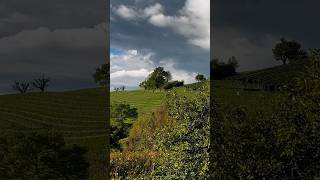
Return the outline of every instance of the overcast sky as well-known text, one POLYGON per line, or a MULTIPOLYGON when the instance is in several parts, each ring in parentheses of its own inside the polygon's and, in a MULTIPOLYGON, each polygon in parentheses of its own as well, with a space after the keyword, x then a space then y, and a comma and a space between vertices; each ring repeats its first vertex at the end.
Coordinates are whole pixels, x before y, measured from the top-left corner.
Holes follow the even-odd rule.
POLYGON ((111 0, 111 56, 111 88, 124 85, 130 88, 135 88, 150 74, 155 67, 162 66, 171 72, 174 80, 184 80, 186 84, 193 82, 196 73, 209 74, 210 44, 210 0, 115 0, 111 0))
POLYGON ((40 0, 30 0, 26 1, 16 0, 0 0, 0 93, 5 93, 10 92, 14 80, 28 81, 44 73, 52 79, 50 90, 64 90, 94 87, 96 86, 92 78, 95 68, 105 62, 108 57, 107 52, 107 37, 106 28, 107 14, 109 10, 106 0, 52 0, 48 1, 40 0))
POLYGON ((211 10, 213 17, 211 27, 213 40, 212 45, 212 57, 217 57, 226 60, 232 56, 236 56, 240 63, 239 71, 258 69, 273 66, 279 64, 274 61, 272 55, 272 48, 277 41, 282 37, 300 42, 305 49, 311 48, 320 47, 320 25, 319 21, 320 17, 320 13, 319 9, 320 5, 320 0, 232 0, 215 0, 211 10))

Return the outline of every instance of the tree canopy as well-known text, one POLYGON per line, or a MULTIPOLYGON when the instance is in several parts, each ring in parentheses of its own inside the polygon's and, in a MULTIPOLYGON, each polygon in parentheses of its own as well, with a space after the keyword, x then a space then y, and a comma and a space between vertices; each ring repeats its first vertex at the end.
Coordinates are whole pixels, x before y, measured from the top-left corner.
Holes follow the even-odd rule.
POLYGON ((171 80, 171 74, 169 71, 165 71, 163 67, 157 67, 147 78, 146 80, 140 83, 140 87, 142 87, 149 90, 161 89, 163 86, 171 80))
POLYGON ((41 92, 43 92, 49 87, 51 79, 50 77, 45 77, 45 76, 43 73, 42 76, 38 78, 34 79, 34 81, 32 83, 33 87, 41 90, 41 92))
POLYGON ((196 81, 201 82, 206 80, 205 76, 202 74, 197 74, 195 78, 196 81))
POLYGON ((307 53, 302 48, 301 50, 301 46, 298 42, 294 41, 289 41, 284 38, 281 38, 279 44, 278 42, 272 50, 273 54, 273 55, 276 61, 282 61, 284 65, 285 64, 289 61, 289 62, 293 62, 303 58, 305 58, 307 53))
POLYGON ((95 74, 94 72, 93 77, 95 81, 95 82, 101 86, 107 87, 105 86, 109 85, 109 74, 110 70, 109 67, 109 63, 106 63, 97 68, 96 69, 95 74))

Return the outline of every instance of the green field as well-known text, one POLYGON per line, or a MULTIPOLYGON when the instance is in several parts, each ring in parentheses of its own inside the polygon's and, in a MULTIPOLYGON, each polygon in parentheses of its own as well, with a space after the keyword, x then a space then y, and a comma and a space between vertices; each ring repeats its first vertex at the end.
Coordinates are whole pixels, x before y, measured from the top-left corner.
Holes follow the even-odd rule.
POLYGON ((147 90, 132 90, 134 91, 115 92, 111 92, 111 104, 116 103, 125 103, 129 104, 133 107, 137 108, 139 114, 148 113, 149 113, 155 110, 160 107, 163 102, 165 96, 165 92, 161 91, 155 91, 155 92, 147 90))
POLYGON ((67 143, 70 144, 78 144, 86 146, 89 150, 88 154, 88 158, 90 162, 90 179, 105 179, 106 172, 105 170, 107 162, 107 138, 108 134, 107 129, 107 109, 106 109, 108 98, 105 89, 85 89, 87 90, 82 90, 66 92, 60 92, 35 93, 6 95, 0 96, 0 132, 21 132, 44 131, 53 130, 63 134, 67 143))

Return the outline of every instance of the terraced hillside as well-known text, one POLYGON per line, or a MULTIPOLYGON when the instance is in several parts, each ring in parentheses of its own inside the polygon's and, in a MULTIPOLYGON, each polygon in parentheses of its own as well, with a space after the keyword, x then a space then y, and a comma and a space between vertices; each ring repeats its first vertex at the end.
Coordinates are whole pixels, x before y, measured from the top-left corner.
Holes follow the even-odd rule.
POLYGON ((106 138, 108 135, 107 128, 107 115, 106 106, 108 100, 105 89, 86 89, 88 90, 83 90, 58 93, 54 92, 42 93, 34 93, 10 95, 6 95, 0 96, 0 132, 24 132, 41 131, 54 130, 59 132, 64 135, 67 143, 72 144, 74 143, 83 145, 87 147, 89 151, 88 156, 90 163, 90 175, 91 179, 101 179, 105 174, 105 170, 107 154, 106 145, 106 138))

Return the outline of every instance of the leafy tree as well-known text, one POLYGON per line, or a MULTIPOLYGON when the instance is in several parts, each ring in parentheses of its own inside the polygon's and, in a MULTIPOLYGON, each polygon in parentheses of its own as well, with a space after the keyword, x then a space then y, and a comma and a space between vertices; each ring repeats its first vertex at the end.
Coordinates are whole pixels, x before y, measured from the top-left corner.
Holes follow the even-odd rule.
POLYGON ((109 74, 110 70, 109 67, 109 63, 106 63, 100 66, 101 67, 96 68, 96 72, 93 75, 93 77, 96 83, 97 83, 101 86, 107 87, 105 86, 109 85, 109 74))
POLYGON ((170 79, 171 81, 171 74, 169 71, 165 71, 163 67, 157 67, 148 77, 146 80, 141 83, 140 82, 140 87, 142 87, 149 90, 161 89, 170 79))
POLYGON ((42 75, 40 78, 34 79, 34 81, 32 83, 33 87, 34 87, 41 90, 41 92, 44 92, 49 86, 49 82, 52 80, 48 77, 44 77, 46 76, 43 74, 42 75))
POLYGON ((12 85, 13 90, 14 90, 18 91, 22 94, 26 93, 29 89, 30 91, 30 83, 28 82, 21 82, 15 81, 13 87, 12 85))
POLYGON ((202 74, 197 74, 195 78, 196 81, 201 82, 206 80, 205 76, 202 74))
POLYGON ((292 62, 306 57, 307 52, 301 49, 301 45, 298 42, 294 41, 289 41, 284 38, 281 38, 279 44, 278 42, 272 50, 275 60, 280 61, 282 61, 284 65, 285 64, 289 61, 290 62, 292 62))
POLYGON ((66 146, 63 137, 55 133, 32 133, 28 134, 18 133, 6 134, 0 137, 0 179, 86 179, 88 176, 88 169, 89 165, 85 157, 87 150, 84 148, 76 145, 70 146, 66 146))

